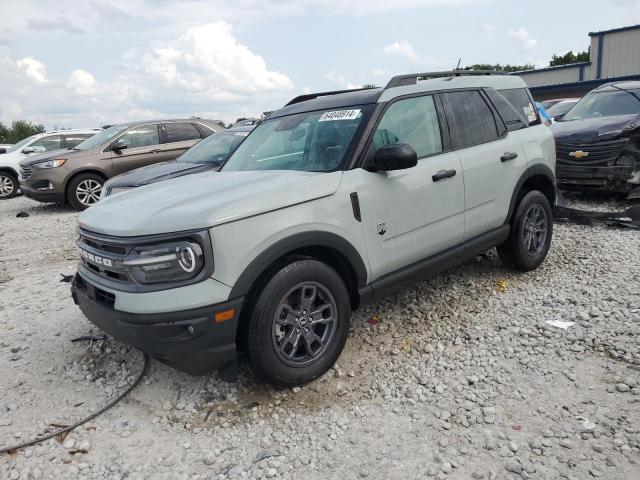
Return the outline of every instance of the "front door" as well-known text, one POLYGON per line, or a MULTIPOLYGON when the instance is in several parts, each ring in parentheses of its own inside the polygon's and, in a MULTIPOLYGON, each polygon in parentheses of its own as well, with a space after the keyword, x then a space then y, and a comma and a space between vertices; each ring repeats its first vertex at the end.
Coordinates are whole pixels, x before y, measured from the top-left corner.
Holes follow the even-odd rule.
POLYGON ((157 123, 133 127, 127 131, 118 138, 114 144, 121 143, 126 144, 126 148, 119 150, 113 150, 111 156, 112 160, 113 176, 144 166, 162 161, 163 152, 162 151, 159 132, 157 123))
POLYGON ((363 230, 373 280, 462 242, 464 233, 464 188, 462 168, 458 154, 452 151, 445 151, 447 142, 443 142, 442 131, 433 95, 426 95, 397 100, 389 105, 373 134, 372 149, 396 143, 407 143, 418 153, 418 163, 414 168, 385 172, 370 172, 363 169, 357 169, 347 173, 355 175, 354 187, 359 197, 363 230))

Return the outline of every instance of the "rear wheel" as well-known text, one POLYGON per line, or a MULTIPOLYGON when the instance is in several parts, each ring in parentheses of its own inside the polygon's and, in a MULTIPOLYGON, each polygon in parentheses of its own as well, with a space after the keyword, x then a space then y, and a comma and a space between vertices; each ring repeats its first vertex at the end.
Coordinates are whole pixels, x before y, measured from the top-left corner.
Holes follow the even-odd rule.
POLYGON ((512 268, 524 271, 535 270, 545 259, 551 244, 553 229, 553 217, 551 208, 548 200, 542 192, 535 190, 525 194, 519 202, 518 207, 511 223, 511 232, 506 242, 497 248, 498 255, 504 264, 512 268))
POLYGON ((347 336, 351 310, 347 288, 338 273, 330 267, 314 259, 300 259, 288 264, 277 270, 264 286, 251 311, 247 333, 247 352, 250 364, 257 377, 274 385, 289 387, 304 384, 317 378, 327 371, 335 362, 343 349, 347 336))
POLYGON ((2 171, 0 173, 0 199, 7 199, 16 196, 19 186, 17 178, 11 173, 2 171))
POLYGON ((93 173, 84 173, 76 176, 70 181, 67 190, 67 199, 70 205, 77 210, 83 210, 98 202, 101 194, 103 185, 105 181, 103 177, 93 173))

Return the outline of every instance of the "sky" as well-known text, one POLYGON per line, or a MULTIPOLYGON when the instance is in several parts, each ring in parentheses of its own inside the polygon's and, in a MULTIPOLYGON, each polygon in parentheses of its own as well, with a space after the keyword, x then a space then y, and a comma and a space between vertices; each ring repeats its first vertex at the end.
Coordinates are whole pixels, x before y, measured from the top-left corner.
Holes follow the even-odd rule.
POLYGON ((367 84, 384 85, 393 74, 453 69, 461 58, 461 66, 477 63, 533 64, 539 67, 547 66, 552 55, 585 50, 589 44, 588 32, 640 24, 640 0, 189 0, 0 0, 0 122, 9 123, 20 118, 52 128, 85 128, 134 120, 199 116, 227 122, 279 108, 296 95, 309 92, 351 88, 367 84))

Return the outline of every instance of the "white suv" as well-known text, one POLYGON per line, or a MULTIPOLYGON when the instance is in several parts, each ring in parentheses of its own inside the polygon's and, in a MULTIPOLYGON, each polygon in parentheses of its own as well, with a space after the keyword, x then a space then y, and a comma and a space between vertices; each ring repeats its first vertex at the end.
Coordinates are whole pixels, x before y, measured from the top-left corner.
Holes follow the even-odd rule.
POLYGON ((336 360, 346 342, 351 311, 363 304, 496 246, 504 263, 519 270, 535 269, 546 257, 552 238, 552 208, 555 201, 555 149, 551 131, 541 123, 526 86, 519 77, 475 72, 457 72, 405 75, 393 78, 386 87, 346 92, 303 95, 269 116, 247 138, 219 171, 170 179, 107 198, 79 215, 78 244, 82 259, 72 285, 73 298, 91 322, 120 339, 181 370, 195 374, 217 369, 230 377, 235 370, 237 347, 244 351, 256 376, 277 385, 295 386, 320 377, 336 360))
POLYGON ((0 199, 5 199, 13 197, 17 194, 19 187, 18 179, 19 177, 19 162, 24 159, 29 157, 47 152, 52 152, 74 147, 83 141, 97 133, 100 129, 71 129, 67 130, 53 131, 34 135, 6 148, 4 153, 0 155, 0 199))

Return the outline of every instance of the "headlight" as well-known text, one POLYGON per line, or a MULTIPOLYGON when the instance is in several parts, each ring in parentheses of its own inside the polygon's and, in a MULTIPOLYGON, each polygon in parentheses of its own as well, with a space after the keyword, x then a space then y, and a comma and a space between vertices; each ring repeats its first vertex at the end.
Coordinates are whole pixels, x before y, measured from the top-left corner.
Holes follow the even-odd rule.
POLYGON ((205 261, 202 247, 196 241, 186 240, 181 240, 154 245, 136 246, 129 253, 123 263, 134 280, 142 284, 165 283, 169 282, 173 283, 188 280, 197 276, 203 268, 205 261))
POLYGON ((66 159, 59 159, 55 160, 49 161, 33 164, 32 167, 38 169, 42 169, 57 168, 63 165, 66 161, 66 159))

